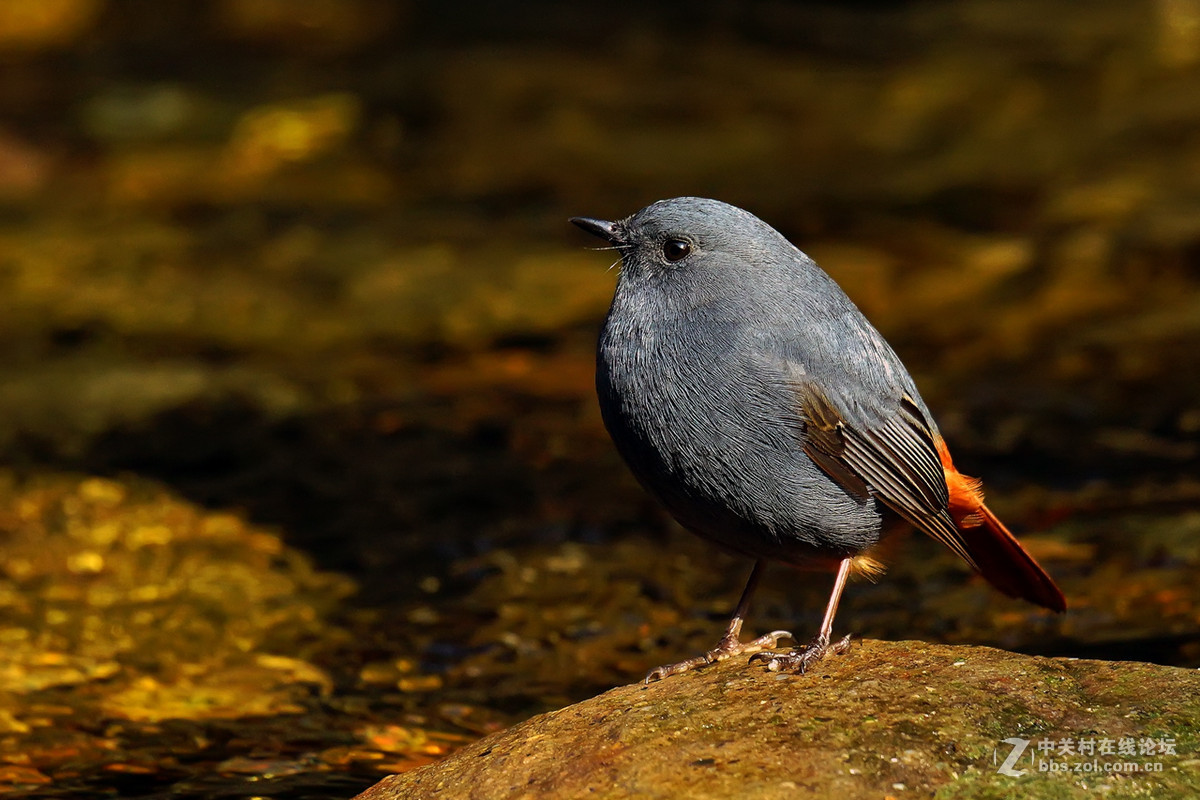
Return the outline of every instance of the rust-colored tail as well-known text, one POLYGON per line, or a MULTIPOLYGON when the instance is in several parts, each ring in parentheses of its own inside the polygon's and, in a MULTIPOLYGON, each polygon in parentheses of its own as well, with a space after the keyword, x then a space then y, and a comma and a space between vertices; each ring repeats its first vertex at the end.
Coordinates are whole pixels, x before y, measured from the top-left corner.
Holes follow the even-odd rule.
POLYGON ((939 438, 936 442, 944 470, 949 494, 949 511, 957 527, 964 547, 984 578, 1001 591, 1010 596, 1023 599, 1058 612, 1066 610, 1066 602, 1061 590, 1000 520, 984 504, 980 482, 958 472, 943 441, 939 438))
POLYGON ((960 528, 964 543, 984 578, 1001 591, 1010 596, 1021 598, 1058 612, 1066 610, 1066 602, 1064 596, 1053 580, 1024 548, 1016 538, 982 502, 975 513, 979 515, 982 524, 960 528))

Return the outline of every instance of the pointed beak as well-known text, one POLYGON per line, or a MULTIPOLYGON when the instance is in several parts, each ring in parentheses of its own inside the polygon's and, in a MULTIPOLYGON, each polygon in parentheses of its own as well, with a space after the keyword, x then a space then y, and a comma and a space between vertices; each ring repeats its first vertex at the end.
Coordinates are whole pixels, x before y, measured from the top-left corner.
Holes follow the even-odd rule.
POLYGON ((619 245, 624 243, 617 228, 617 224, 614 222, 584 217, 571 217, 570 222, 587 232, 605 240, 610 243, 619 245))

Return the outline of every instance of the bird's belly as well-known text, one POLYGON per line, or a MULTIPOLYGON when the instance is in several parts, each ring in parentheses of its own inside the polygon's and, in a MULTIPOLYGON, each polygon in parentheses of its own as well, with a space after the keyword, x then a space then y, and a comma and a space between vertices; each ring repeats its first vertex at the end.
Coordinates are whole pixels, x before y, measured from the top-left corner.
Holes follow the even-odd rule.
POLYGON ((743 380, 724 382, 710 372, 682 377, 660 369, 633 376, 606 374, 603 362, 598 379, 603 417, 615 444, 640 482, 659 499, 682 525, 703 537, 746 555, 795 563, 842 558, 862 552, 879 541, 883 515, 877 502, 853 497, 824 473, 803 451, 801 433, 782 413, 775 413, 775 399, 755 391, 743 380))

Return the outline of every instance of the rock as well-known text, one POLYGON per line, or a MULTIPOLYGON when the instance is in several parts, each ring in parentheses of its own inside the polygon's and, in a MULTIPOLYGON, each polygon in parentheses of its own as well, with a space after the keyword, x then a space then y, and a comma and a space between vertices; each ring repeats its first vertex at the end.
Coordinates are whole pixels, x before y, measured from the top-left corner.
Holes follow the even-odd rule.
POLYGON ((621 686, 587 701, 532 719, 473 744, 441 762, 389 777, 357 796, 356 800, 446 797, 472 798, 768 798, 795 794, 829 798, 978 797, 1196 797, 1200 781, 1190 733, 1200 724, 1200 675, 1196 671, 1137 663, 1031 657, 989 648, 868 640, 856 644, 846 656, 829 658, 805 675, 776 675, 738 659, 647 686, 621 686), (1029 741, 1010 768, 1021 776, 999 773, 1018 739, 1029 741))

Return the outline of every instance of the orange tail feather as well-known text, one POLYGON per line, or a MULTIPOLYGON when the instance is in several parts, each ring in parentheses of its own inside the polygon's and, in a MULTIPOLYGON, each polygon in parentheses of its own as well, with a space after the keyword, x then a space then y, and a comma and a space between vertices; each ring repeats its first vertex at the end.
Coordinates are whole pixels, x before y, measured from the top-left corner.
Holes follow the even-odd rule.
POLYGON ((1003 593, 1060 612, 1066 609, 1066 599, 1053 580, 1026 550, 1001 521, 984 504, 980 481, 957 472, 944 442, 938 440, 937 445, 945 473, 949 495, 949 510, 960 532, 964 545, 983 577, 1003 593))
POLYGON ((1066 602, 1064 596, 1053 580, 1024 548, 1016 538, 985 505, 981 504, 977 512, 982 517, 982 525, 961 528, 961 532, 968 551, 978 566, 983 577, 999 590, 1010 596, 1021 598, 1058 612, 1066 610, 1066 602))

